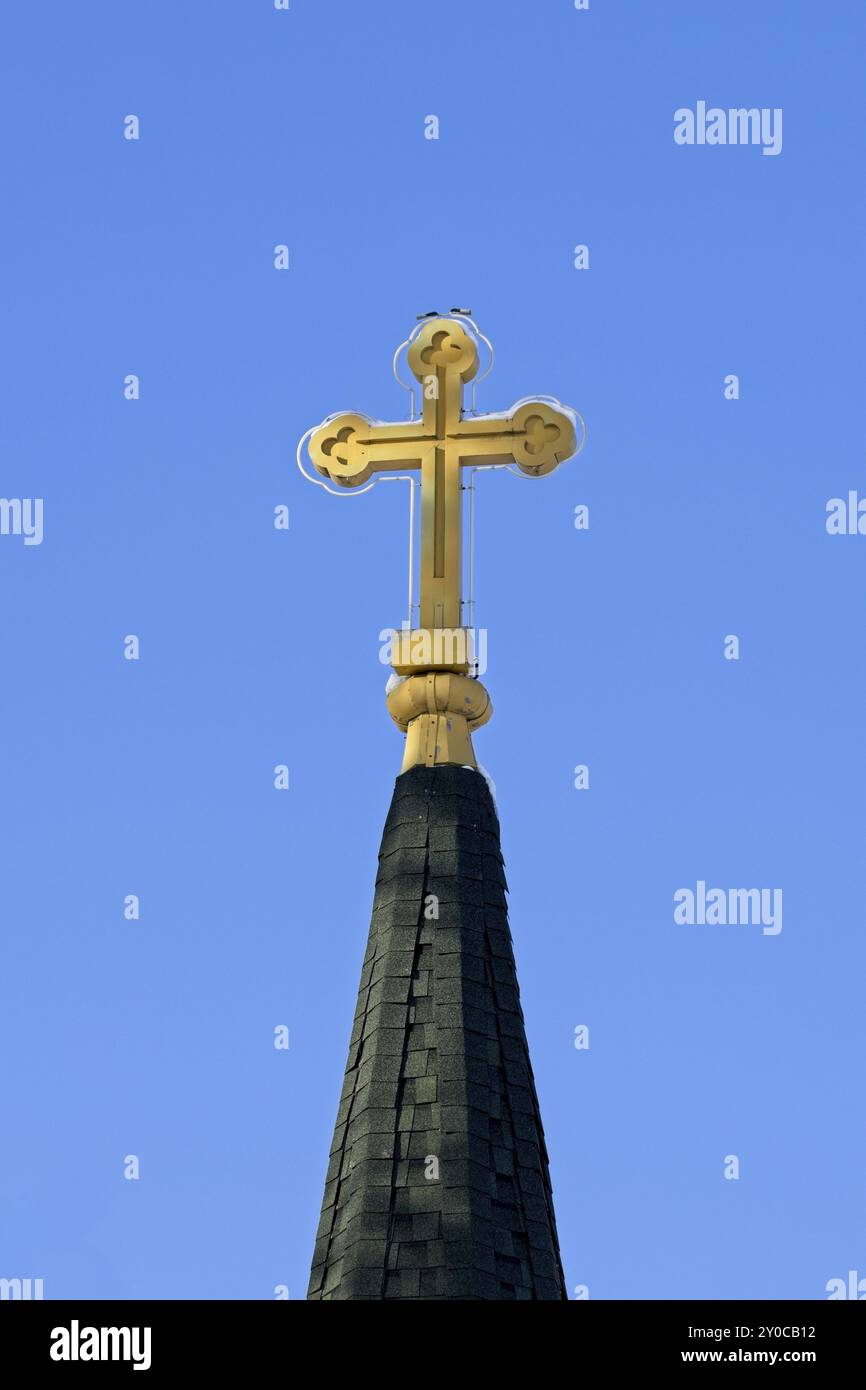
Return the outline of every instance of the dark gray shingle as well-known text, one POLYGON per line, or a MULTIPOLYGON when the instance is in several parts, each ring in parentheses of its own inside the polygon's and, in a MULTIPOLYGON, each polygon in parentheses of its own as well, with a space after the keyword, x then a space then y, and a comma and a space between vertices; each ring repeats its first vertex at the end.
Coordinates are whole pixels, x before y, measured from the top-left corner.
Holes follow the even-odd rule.
POLYGON ((472 768, 413 768, 398 777, 382 843, 373 912, 308 1294, 311 1300, 566 1300, 544 1140, 526 1042, 508 921, 498 821, 486 781, 472 768), (438 900, 438 917, 425 914, 432 893, 438 900))

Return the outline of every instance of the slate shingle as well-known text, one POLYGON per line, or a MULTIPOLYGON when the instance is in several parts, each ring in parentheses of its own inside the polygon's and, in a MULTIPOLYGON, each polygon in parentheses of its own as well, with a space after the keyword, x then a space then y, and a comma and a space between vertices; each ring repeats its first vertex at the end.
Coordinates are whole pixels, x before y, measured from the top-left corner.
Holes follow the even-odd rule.
POLYGON ((526 1043, 507 914, 506 885, 496 811, 484 778, 471 768, 413 768, 398 777, 382 840, 371 924, 308 1293, 310 1300, 564 1300, 566 1296, 558 1247, 544 1140, 526 1043))

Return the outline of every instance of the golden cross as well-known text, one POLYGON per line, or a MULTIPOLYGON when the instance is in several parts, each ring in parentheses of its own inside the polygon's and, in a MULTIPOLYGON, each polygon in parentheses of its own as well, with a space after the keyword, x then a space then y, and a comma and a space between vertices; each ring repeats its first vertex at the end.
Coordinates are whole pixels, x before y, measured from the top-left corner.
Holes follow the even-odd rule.
POLYGON ((422 629, 452 629, 461 627, 462 467, 514 464, 528 476, 543 476, 576 451, 576 437, 572 416, 542 400, 527 400, 507 414, 464 415, 462 390, 478 370, 477 342, 458 319, 446 317, 431 318, 409 346, 407 362, 422 388, 423 404, 421 420, 395 423, 376 422, 358 413, 345 413, 330 420, 312 433, 308 447, 311 461, 320 474, 347 489, 365 484, 375 472, 421 469, 420 625, 422 629))

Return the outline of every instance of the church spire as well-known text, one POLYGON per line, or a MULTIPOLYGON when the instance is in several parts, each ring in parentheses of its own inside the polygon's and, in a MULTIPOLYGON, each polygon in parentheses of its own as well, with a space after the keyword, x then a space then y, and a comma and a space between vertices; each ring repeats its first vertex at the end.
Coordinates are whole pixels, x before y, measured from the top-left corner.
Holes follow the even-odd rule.
POLYGON ((398 424, 379 423, 357 414, 333 416, 310 434, 308 454, 319 475, 342 488, 359 487, 380 473, 419 469, 422 495, 419 623, 393 644, 394 683, 386 699, 393 719, 406 734, 405 754, 382 839, 370 929, 307 1297, 316 1300, 564 1300, 566 1295, 555 1225, 547 1155, 521 1012, 510 932, 497 812, 485 777, 478 772, 470 735, 491 717, 490 696, 472 674, 472 652, 461 589, 463 468, 510 466, 531 477, 548 473, 576 450, 575 415, 549 398, 526 400, 501 416, 465 411, 462 391, 478 370, 478 338, 470 318, 429 316, 408 342, 408 363, 423 392, 422 417, 398 424))

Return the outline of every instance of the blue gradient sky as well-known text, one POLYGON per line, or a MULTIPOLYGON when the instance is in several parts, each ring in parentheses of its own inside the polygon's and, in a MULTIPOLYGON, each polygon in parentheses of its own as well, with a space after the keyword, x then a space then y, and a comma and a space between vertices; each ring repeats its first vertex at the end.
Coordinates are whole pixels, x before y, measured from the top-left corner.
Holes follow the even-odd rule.
POLYGON ((337 408, 399 419, 406 401, 389 376, 390 353, 421 311, 469 305, 498 350, 478 406, 498 410, 531 391, 554 393, 586 414, 590 442, 581 458, 535 486, 499 475, 479 481, 478 619, 490 632, 488 683, 497 713, 475 747, 497 783, 519 976, 548 1143, 567 1282, 601 1298, 823 1297, 827 1279, 866 1269, 864 1230, 864 537, 828 537, 825 502, 865 485, 863 7, 804 3, 568 3, 312 3, 52 3, 5 16, 3 82, 5 320, 0 494, 46 499, 43 545, 0 536, 3 607, 0 1048, 0 1277, 43 1277, 46 1297, 270 1298, 277 1283, 303 1298, 367 929, 378 842, 401 749, 384 707, 378 631, 404 615, 405 491, 393 486, 348 503, 300 480, 292 456, 301 431, 337 408), (784 151, 675 146, 672 113, 697 103, 784 108, 784 151), (784 928, 675 926, 673 893, 696 883, 783 888, 784 928), (140 635, 141 661, 122 660, 124 634, 140 635), (125 894, 141 895, 141 922, 123 920, 125 894), (590 764, 590 791, 572 790, 574 764, 590 764), (273 245, 291 246, 291 271, 273 270, 273 245), (574 244, 590 245, 590 271, 572 269, 574 244), (723 400, 725 374, 740 374, 741 400, 723 400), (140 142, 121 138, 126 114, 140 115, 140 142), (741 638, 739 663, 721 657, 726 633, 741 638), (271 526, 279 502, 292 508, 288 534, 271 526), (573 530, 575 504, 590 505, 590 531, 573 530), (141 401, 124 401, 122 381, 139 373, 141 401), (289 793, 271 786, 279 762, 292 769, 289 793), (274 1025, 289 1025, 290 1051, 273 1050, 274 1025), (590 1026, 590 1051, 573 1049, 575 1025, 590 1026), (141 1180, 123 1180, 128 1153, 140 1155, 141 1180), (442 122, 439 142, 422 138, 428 113, 442 122), (740 1156, 740 1181, 722 1178, 730 1153, 740 1156))

